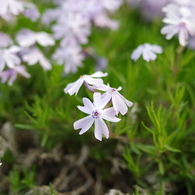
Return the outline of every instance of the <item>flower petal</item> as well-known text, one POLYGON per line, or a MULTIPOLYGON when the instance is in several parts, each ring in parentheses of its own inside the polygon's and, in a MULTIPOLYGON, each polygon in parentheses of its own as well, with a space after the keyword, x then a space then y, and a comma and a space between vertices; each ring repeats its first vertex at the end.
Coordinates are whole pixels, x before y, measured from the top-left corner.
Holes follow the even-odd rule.
POLYGON ((89 76, 93 77, 104 77, 108 75, 108 73, 104 73, 100 71, 98 71, 93 74, 89 76))
POLYGON ((5 65, 5 62, 3 57, 0 53, 0 72, 4 69, 5 65))
POLYGON ((103 85, 103 80, 102 79, 98 79, 92 78, 88 76, 85 76, 83 77, 85 81, 89 84, 97 86, 102 85, 103 85))
POLYGON ((134 104, 132 102, 128 100, 120 94, 119 95, 121 98, 129 108, 130 107, 134 104))
POLYGON ((123 115, 127 113, 128 109, 125 103, 117 93, 116 95, 114 95, 112 96, 112 100, 113 106, 116 112, 117 115, 119 111, 122 115, 123 115))
POLYGON ((114 108, 112 107, 105 109, 101 111, 101 117, 106 120, 113 122, 118 122, 122 119, 120 119, 116 117, 115 116, 116 112, 114 108))
POLYGON ((83 79, 81 78, 78 79, 78 80, 72 83, 68 84, 66 88, 64 89, 65 93, 69 93, 71 95, 75 94, 73 93, 77 94, 80 88, 83 83, 83 79))
POLYGON ((85 107, 89 109, 91 111, 95 110, 94 109, 94 106, 92 102, 87 98, 83 98, 83 102, 85 107))
POLYGON ((93 103, 95 108, 98 109, 100 104, 101 104, 101 98, 102 100, 101 93, 97 92, 95 92, 93 96, 94 103, 93 101, 93 103))
POLYGON ((135 49, 131 55, 131 59, 135 61, 139 60, 138 59, 141 55, 143 50, 143 46, 141 45, 139 46, 135 49))
POLYGON ((149 50, 143 50, 143 59, 147 61, 147 62, 151 60, 155 60, 157 56, 157 55, 149 50))
POLYGON ((90 114, 90 116, 95 109, 94 106, 91 101, 87 98, 83 98, 83 100, 84 106, 78 106, 77 105, 78 109, 87 114, 90 114))
POLYGON ((73 124, 73 126, 75 130, 80 129, 82 130, 79 132, 80 135, 86 132, 92 125, 94 121, 94 119, 90 116, 86 116, 88 117, 85 117, 77 121, 73 124))
POLYGON ((94 131, 95 138, 99 140, 100 141, 102 141, 102 135, 104 135, 107 139, 109 136, 109 132, 107 127, 104 121, 102 120, 104 119, 98 118, 100 119, 96 119, 95 122, 95 133, 94 131))

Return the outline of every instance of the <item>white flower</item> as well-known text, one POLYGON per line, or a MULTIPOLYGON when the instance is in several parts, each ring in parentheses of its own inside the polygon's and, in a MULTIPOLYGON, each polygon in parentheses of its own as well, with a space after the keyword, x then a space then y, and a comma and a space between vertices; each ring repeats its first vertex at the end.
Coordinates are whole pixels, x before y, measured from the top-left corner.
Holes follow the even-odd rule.
POLYGON ((29 47, 35 44, 36 42, 43 46, 43 47, 50 46, 54 45, 55 43, 54 39, 49 34, 45 32, 34 32, 28 29, 24 29, 18 33, 16 37, 17 42, 18 42, 21 47, 29 47))
POLYGON ((185 46, 187 44, 189 36, 189 34, 193 36, 195 35, 195 20, 194 13, 192 10, 187 7, 180 7, 176 5, 172 4, 168 4, 167 6, 163 8, 163 10, 166 14, 166 18, 163 19, 163 22, 167 24, 167 25, 162 28, 161 31, 162 34, 166 34, 166 39, 170 39, 176 34, 178 34, 179 38, 179 43, 183 46, 185 46))
POLYGON ((162 47, 159 46, 154 44, 155 45, 148 44, 150 43, 145 43, 145 44, 138 46, 133 52, 131 56, 131 59, 135 61, 137 61, 140 56, 142 55, 144 60, 148 61, 147 62, 151 60, 155 60, 157 56, 156 53, 162 53, 162 47))
POLYGON ((0 15, 4 15, 9 14, 17 15, 22 12, 24 11, 24 2, 23 2, 19 0, 0 0, 0 15))
POLYGON ((64 90, 65 93, 69 93, 70 95, 77 94, 82 84, 85 82, 88 84, 97 86, 102 85, 103 85, 103 83, 102 79, 97 79, 97 77, 103 77, 107 76, 107 73, 103 73, 100 71, 95 72, 94 74, 90 75, 84 75, 80 76, 80 78, 76 81, 72 83, 69 83, 64 90), (93 78, 94 77, 96 78, 93 78))
POLYGON ((48 70, 52 69, 51 63, 48 60, 38 48, 32 48, 34 49, 29 49, 26 54, 25 52, 22 56, 23 61, 24 61, 28 63, 28 65, 33 65, 37 63, 39 63, 42 67, 44 70, 48 70))
POLYGON ((13 44, 13 42, 11 38, 6 34, 2 32, 0 32, 0 48, 4 48, 9 46, 13 44))
POLYGON ((14 68, 15 66, 20 64, 21 62, 20 58, 15 54, 19 51, 19 48, 17 46, 13 46, 7 49, 0 49, 0 73, 4 68, 6 63, 9 68, 14 68))
POLYGON ((121 95, 118 91, 119 91, 123 88, 119 87, 118 89, 110 87, 109 85, 102 85, 98 87, 94 87, 97 89, 102 91, 106 91, 107 92, 103 94, 102 97, 106 97, 109 102, 111 100, 113 105, 114 111, 115 109, 116 114, 121 113, 123 115, 125 115, 127 113, 128 109, 128 107, 130 107, 134 104, 128 100, 121 95))
POLYGON ((87 114, 89 114, 88 116, 77 121, 73 124, 75 130, 80 129, 82 130, 79 133, 80 135, 84 133, 89 130, 93 123, 95 123, 95 128, 94 132, 95 138, 99 140, 100 141, 102 141, 102 135, 104 135, 107 139, 109 136, 109 131, 103 119, 113 122, 119 122, 120 120, 119 118, 115 117, 115 111, 112 107, 104 109, 102 109, 106 106, 107 102, 108 102, 107 97, 102 98, 100 93, 95 92, 93 96, 94 100, 93 104, 88 98, 83 98, 83 102, 84 106, 78 106, 79 110, 87 114))

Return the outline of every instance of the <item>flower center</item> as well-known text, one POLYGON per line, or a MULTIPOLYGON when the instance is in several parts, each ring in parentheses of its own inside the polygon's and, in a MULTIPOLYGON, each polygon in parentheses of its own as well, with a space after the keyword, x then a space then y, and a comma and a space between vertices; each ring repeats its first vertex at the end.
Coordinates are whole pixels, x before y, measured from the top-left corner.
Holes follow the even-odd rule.
POLYGON ((117 91, 115 88, 111 88, 113 89, 110 89, 110 93, 113 93, 117 91))
POLYGON ((92 116, 94 119, 98 119, 100 117, 101 113, 97 110, 96 110, 92 112, 92 116))

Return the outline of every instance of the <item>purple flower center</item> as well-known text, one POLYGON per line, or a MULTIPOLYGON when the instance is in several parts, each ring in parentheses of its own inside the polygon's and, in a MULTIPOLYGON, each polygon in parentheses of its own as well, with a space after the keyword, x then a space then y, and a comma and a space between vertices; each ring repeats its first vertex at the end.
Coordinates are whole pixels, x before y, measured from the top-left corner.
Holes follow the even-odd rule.
POLYGON ((92 116, 94 119, 98 119, 100 117, 101 113, 97 110, 96 110, 92 112, 92 116))
POLYGON ((111 88, 113 89, 110 89, 110 93, 113 93, 117 91, 115 88, 111 88))

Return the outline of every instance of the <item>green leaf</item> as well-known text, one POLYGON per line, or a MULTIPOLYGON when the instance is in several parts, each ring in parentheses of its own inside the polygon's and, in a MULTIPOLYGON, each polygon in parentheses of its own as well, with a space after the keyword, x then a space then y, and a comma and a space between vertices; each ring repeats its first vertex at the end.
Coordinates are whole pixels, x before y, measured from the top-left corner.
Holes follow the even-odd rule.
POLYGON ((154 155, 156 155, 157 151, 157 148, 155 146, 151 145, 144 145, 140 144, 139 143, 138 148, 147 153, 154 155))
POLYGON ((161 161, 158 163, 160 174, 163 175, 164 175, 164 167, 162 162, 161 161))
POLYGON ((48 134, 46 132, 43 137, 41 142, 41 146, 44 147, 45 146, 48 139, 48 134))
POLYGON ((36 129, 36 127, 31 125, 19 124, 17 124, 13 125, 17 128, 22 129, 29 130, 36 129))
POLYGON ((181 152, 181 151, 168 145, 163 146, 168 150, 172 152, 181 152))
POLYGON ((147 129, 149 132, 153 133, 153 130, 147 127, 144 123, 143 121, 142 124, 146 130, 147 129))

